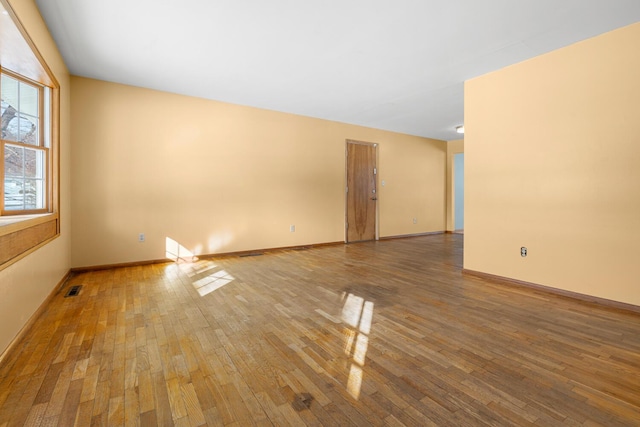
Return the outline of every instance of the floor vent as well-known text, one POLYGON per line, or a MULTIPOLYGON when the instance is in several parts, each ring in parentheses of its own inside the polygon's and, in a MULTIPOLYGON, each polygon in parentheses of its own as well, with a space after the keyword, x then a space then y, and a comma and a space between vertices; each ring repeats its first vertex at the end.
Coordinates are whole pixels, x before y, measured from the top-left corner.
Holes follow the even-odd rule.
POLYGON ((242 254, 238 256, 240 257, 250 257, 261 256, 265 254, 263 253, 248 253, 246 254, 242 254))
POLYGON ((72 286, 67 292, 64 297, 66 298, 69 297, 73 297, 78 295, 82 287, 82 285, 75 285, 77 286, 72 286))
POLYGON ((307 393, 302 393, 298 395, 297 394, 292 404, 293 408, 298 412, 300 412, 306 409, 309 409, 314 399, 311 394, 307 393))

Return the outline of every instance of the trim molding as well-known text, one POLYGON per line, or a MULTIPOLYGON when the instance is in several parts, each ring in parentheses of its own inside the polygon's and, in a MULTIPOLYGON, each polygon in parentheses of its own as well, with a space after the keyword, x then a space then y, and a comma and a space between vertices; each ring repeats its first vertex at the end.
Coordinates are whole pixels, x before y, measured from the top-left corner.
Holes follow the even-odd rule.
POLYGON ((593 304, 603 307, 619 310, 629 311, 640 315, 640 306, 608 299, 575 292, 552 287, 491 274, 467 269, 462 269, 462 273, 473 276, 499 282, 506 285, 527 287, 528 288, 550 294, 593 304))
POLYGON ((73 274, 71 270, 68 270, 67 272, 52 290, 38 308, 31 316, 26 323, 18 333, 0 355, 0 366, 1 366, 6 357, 13 351, 16 346, 32 328, 36 321, 47 308, 52 300, 60 291, 68 280, 73 274))
POLYGON ((447 232, 443 231, 436 231, 432 232, 418 233, 412 234, 400 235, 388 236, 380 237, 379 240, 391 240, 407 238, 426 236, 433 235, 445 234, 447 232))
MULTIPOLYGON (((343 245, 346 243, 338 240, 338 242, 332 242, 313 244, 271 248, 249 250, 210 254, 195 255, 194 258, 199 259, 209 259, 227 257, 278 252, 290 250, 301 250, 326 246, 343 245)), ((74 273, 94 271, 119 268, 141 266, 153 264, 171 263, 176 261, 168 259, 161 259, 141 261, 114 264, 98 265, 82 267, 73 267, 70 271, 74 273)))
POLYGON ((169 259, 158 259, 154 260, 150 260, 120 263, 99 265, 80 267, 74 267, 69 270, 73 273, 95 271, 113 269, 120 268, 141 266, 153 264, 157 264, 173 262, 169 259))
POLYGON ((208 259, 225 257, 238 256, 257 254, 276 253, 291 250, 303 250, 328 246, 345 245, 345 241, 338 241, 334 242, 331 242, 312 244, 282 247, 259 249, 240 251, 222 253, 201 255, 195 256, 200 259, 208 259))

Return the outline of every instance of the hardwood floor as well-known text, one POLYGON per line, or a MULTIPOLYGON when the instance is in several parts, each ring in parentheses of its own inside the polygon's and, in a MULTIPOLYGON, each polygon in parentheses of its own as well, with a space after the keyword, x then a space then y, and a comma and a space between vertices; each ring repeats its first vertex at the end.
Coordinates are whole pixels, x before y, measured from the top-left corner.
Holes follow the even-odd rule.
POLYGON ((78 297, 57 296, 18 347, 0 366, 0 425, 84 426, 95 425, 259 426, 313 425, 468 426, 495 425, 631 426, 640 424, 640 316, 530 289, 506 285, 461 273, 462 235, 448 234, 265 254, 261 256, 204 260, 191 264, 162 264, 83 273, 72 277, 67 286, 83 285, 78 297))

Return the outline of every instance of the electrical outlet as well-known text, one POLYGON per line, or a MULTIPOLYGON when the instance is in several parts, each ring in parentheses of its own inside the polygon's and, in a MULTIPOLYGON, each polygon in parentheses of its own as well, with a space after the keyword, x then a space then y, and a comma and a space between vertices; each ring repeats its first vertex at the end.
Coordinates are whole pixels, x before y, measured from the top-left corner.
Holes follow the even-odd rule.
POLYGON ((143 233, 139 233, 138 240, 140 243, 145 242, 145 234, 143 233))
POLYGON ((290 225, 290 232, 295 232, 295 225, 290 225))
POLYGON ((521 255, 522 257, 526 257, 528 252, 527 248, 525 247, 521 247, 521 255))
POLYGON ((413 224, 417 224, 417 218, 413 218, 413 224))

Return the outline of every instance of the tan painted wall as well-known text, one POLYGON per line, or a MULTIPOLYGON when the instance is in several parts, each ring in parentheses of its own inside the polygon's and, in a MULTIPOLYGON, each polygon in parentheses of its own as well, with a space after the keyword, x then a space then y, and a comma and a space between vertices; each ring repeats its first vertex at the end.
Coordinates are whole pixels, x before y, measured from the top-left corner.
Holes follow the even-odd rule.
POLYGON ((640 24, 635 24, 472 80, 465 83, 465 237, 464 264, 466 268, 618 301, 640 305, 640 275, 637 268, 640 237, 640 81, 640 24), (520 256, 520 246, 528 246, 529 254, 525 259, 520 256))
POLYGON ((379 186, 380 236, 387 236, 445 230, 445 184, 446 142, 438 141, 350 125, 81 78, 72 77, 73 159, 73 263, 75 267, 121 263, 164 258, 166 237, 172 238, 197 255, 338 241, 344 241, 345 139, 379 143, 379 181, 385 180, 385 186, 379 186), (138 233, 146 233, 146 243, 138 243, 138 233), (288 230, 291 224, 297 226, 294 234, 288 230))
POLYGON ((70 100, 68 71, 33 1, 29 0, 10 0, 9 2, 47 63, 61 86, 61 204, 60 208, 61 220, 61 236, 28 256, 0 272, 0 353, 3 352, 70 268, 70 183, 69 104, 70 100))
POLYGON ((455 215, 454 172, 455 174, 454 168, 455 154, 464 153, 464 139, 448 141, 447 146, 447 169, 446 192, 446 204, 447 208, 446 225, 446 231, 455 231, 455 226, 454 222, 455 215))

